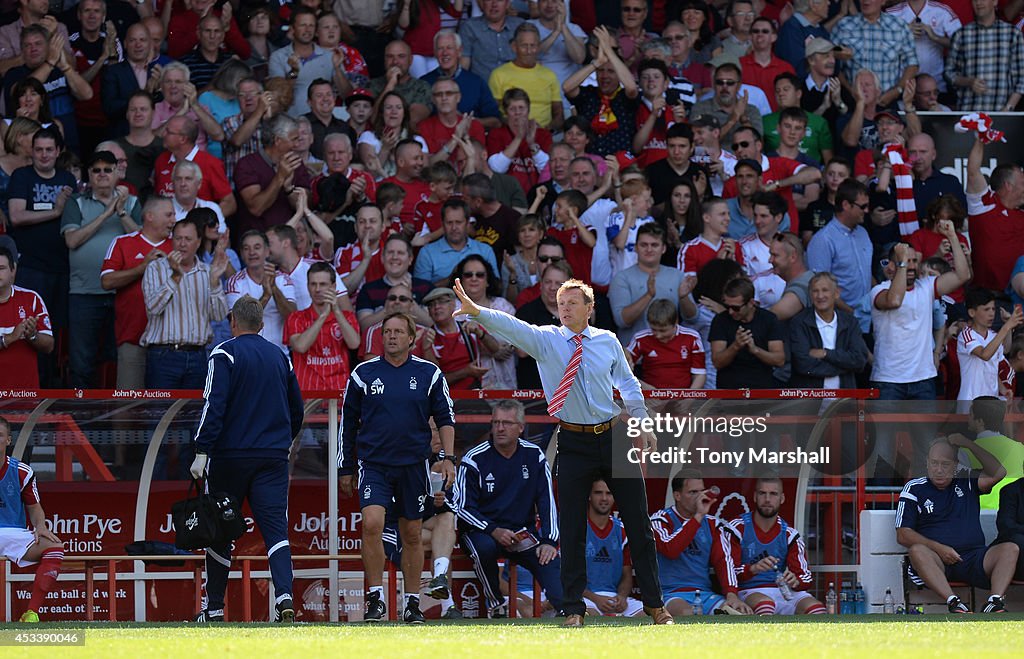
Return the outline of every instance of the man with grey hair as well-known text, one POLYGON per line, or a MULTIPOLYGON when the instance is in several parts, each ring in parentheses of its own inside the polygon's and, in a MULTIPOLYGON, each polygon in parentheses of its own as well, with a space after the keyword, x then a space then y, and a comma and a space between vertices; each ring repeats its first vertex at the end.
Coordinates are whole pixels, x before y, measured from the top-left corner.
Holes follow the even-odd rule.
POLYGON ((511 89, 521 89, 527 92, 529 98, 530 118, 540 126, 553 132, 560 130, 564 119, 563 100, 560 84, 555 72, 538 62, 538 53, 540 41, 540 33, 536 26, 530 23, 522 23, 516 28, 512 42, 512 49, 515 54, 514 60, 497 67, 491 73, 488 83, 492 93, 497 98, 504 97, 505 92, 511 89))
POLYGON ((975 442, 955 432, 946 439, 935 440, 930 445, 927 461, 927 478, 914 478, 904 486, 898 501, 895 521, 897 542, 907 548, 910 561, 909 576, 914 583, 925 586, 945 599, 950 614, 973 613, 953 592, 949 581, 962 581, 976 587, 989 587, 991 593, 983 609, 983 613, 1002 613, 1006 611, 1003 598, 1014 574, 1019 548, 1015 543, 1004 543, 988 546, 980 522, 980 495, 990 491, 1007 473, 996 457, 975 442), (981 465, 981 471, 958 476, 958 448, 965 448, 981 465))
POLYGON ((507 617, 507 606, 500 590, 498 559, 506 556, 528 570, 540 583, 548 599, 557 610, 562 604, 562 586, 559 579, 560 565, 558 558, 559 527, 550 469, 543 451, 536 445, 521 438, 525 425, 523 404, 515 400, 502 400, 493 405, 491 419, 491 438, 469 450, 460 461, 453 491, 453 507, 464 528, 461 538, 474 563, 486 596, 489 618, 507 617), (538 517, 540 522, 539 534, 536 523, 538 517))
POLYGON ((197 101, 198 92, 194 84, 190 82, 191 71, 181 62, 170 62, 163 69, 160 86, 164 99, 154 105, 152 127, 158 136, 164 137, 170 120, 176 117, 187 117, 196 123, 199 127, 195 142, 201 146, 205 146, 208 140, 221 141, 225 138, 220 124, 206 108, 197 101))
POLYGON ((224 122, 225 139, 223 145, 225 170, 229 181, 233 180, 234 169, 240 159, 259 151, 261 135, 260 128, 263 121, 273 116, 273 106, 272 95, 264 90, 262 83, 254 78, 243 78, 238 85, 238 98, 240 113, 226 118, 224 122))
MULTIPOLYGON (((210 355, 205 389, 203 413, 193 441, 195 457, 189 470, 194 479, 206 477, 210 491, 230 493, 242 506, 247 499, 264 541, 273 585, 275 622, 292 623, 295 616, 292 595, 292 569, 287 516, 289 473, 288 455, 293 439, 301 431, 304 413, 300 389, 288 356, 258 334, 263 327, 263 310, 260 301, 245 295, 234 303, 230 316, 232 338, 218 345, 210 355)), ((206 552, 205 606, 194 619, 198 622, 222 622, 225 596, 231 565, 231 541, 212 545, 206 552)))
POLYGON ((181 160, 176 163, 173 170, 173 195, 172 199, 176 220, 184 219, 188 212, 196 208, 208 208, 214 211, 217 216, 219 233, 224 233, 227 229, 226 221, 219 205, 213 202, 198 198, 198 192, 203 180, 202 169, 194 162, 187 160, 181 160))
POLYGON ((265 231, 272 226, 286 223, 298 206, 299 188, 309 191, 311 186, 311 177, 297 150, 299 135, 298 123, 288 115, 279 114, 264 122, 261 131, 262 148, 260 152, 247 156, 239 161, 234 176, 235 187, 241 200, 235 228, 239 235, 250 229, 265 231))
POLYGON ((458 111, 463 114, 471 112, 488 129, 497 127, 501 124, 499 108, 486 80, 469 70, 461 67, 460 62, 462 58, 462 39, 454 30, 446 29, 438 32, 434 38, 434 55, 438 62, 438 67, 420 78, 432 86, 440 78, 452 78, 459 86, 462 95, 458 105, 458 111))
POLYGON ((199 198, 218 203, 224 216, 231 216, 236 211, 237 203, 227 179, 223 164, 220 160, 211 154, 197 142, 199 132, 197 124, 186 116, 176 116, 167 121, 164 139, 165 150, 155 161, 153 174, 154 194, 169 197, 174 196, 173 173, 175 163, 185 160, 195 162, 202 171, 202 178, 197 193, 199 198))

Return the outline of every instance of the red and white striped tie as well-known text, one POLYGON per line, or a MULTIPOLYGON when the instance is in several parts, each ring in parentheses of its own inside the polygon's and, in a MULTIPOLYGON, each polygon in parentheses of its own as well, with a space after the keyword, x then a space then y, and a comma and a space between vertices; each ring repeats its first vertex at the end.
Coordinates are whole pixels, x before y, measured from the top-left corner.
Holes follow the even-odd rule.
POLYGON ((552 416, 556 415, 562 408, 573 384, 582 362, 583 342, 583 336, 579 334, 573 336, 572 339, 576 345, 575 349, 569 361, 565 372, 548 405, 548 413, 552 416))

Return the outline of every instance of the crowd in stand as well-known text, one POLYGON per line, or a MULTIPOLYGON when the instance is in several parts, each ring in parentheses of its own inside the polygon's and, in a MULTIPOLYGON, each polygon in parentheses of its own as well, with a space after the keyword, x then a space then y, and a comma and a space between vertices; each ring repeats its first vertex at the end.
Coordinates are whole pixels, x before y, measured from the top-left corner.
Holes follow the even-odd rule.
POLYGON ((455 277, 478 305, 507 311, 534 324, 557 323, 555 291, 573 277, 597 290, 595 325, 616 331, 644 384, 654 388, 878 387, 886 400, 1010 396, 1016 369, 1024 368, 1024 341, 1014 341, 1024 282, 1024 172, 1016 162, 987 166, 988 113, 1014 111, 1024 92, 1024 51, 1019 0, 881 2, 644 0, 354 0, 275 2, 192 0, 4 0, 1 23, 0 287, 0 385, 26 387, 203 388, 208 350, 230 335, 226 316, 235 299, 248 294, 265 305, 264 337, 290 354, 304 390, 343 390, 352 364, 381 353, 380 320, 391 310, 407 311, 419 324, 415 354, 438 363, 453 389, 538 387, 533 360, 470 320, 452 319, 455 277), (917 111, 962 111, 966 127, 982 126, 967 157, 966 182, 937 170, 936 140, 923 130, 917 111))

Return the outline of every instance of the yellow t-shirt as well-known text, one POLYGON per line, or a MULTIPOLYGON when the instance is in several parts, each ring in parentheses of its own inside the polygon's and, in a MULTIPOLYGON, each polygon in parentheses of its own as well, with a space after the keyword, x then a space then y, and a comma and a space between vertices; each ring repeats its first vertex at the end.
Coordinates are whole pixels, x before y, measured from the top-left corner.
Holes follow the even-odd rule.
MULTIPOLYGON (((999 491, 1006 485, 1024 476, 1024 444, 1000 434, 983 431, 975 441, 980 446, 995 456, 1007 471, 1007 476, 995 485, 990 493, 981 496, 980 503, 982 509, 999 509, 999 491)), ((973 469, 981 469, 981 464, 974 455, 967 451, 973 469)))
POLYGON ((552 118, 552 103, 562 103, 561 86, 555 73, 550 69, 540 64, 528 69, 519 67, 512 62, 508 62, 493 70, 489 79, 489 87, 496 101, 500 104, 505 92, 513 88, 523 89, 528 95, 530 100, 530 119, 536 121, 539 126, 546 129, 550 126, 552 118))

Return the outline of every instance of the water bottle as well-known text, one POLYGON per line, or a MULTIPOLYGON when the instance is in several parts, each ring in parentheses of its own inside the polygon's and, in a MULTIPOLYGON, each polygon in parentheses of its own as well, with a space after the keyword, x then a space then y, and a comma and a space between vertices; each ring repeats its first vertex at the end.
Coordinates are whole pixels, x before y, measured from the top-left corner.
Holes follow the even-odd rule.
POLYGON ((834 582, 829 582, 829 587, 826 596, 826 607, 828 615, 837 615, 837 596, 834 587, 834 582))
POLYGON ((891 592, 891 588, 886 588, 885 595, 883 601, 883 614, 895 614, 895 602, 891 592))
POLYGON ((859 615, 866 614, 866 601, 865 592, 861 583, 859 580, 856 584, 855 597, 854 597, 856 605, 854 612, 859 615))
POLYGON ((777 569, 776 572, 775 583, 785 601, 790 601, 793 597, 793 593, 792 589, 785 579, 782 570, 777 569))
POLYGON ((694 615, 704 615, 703 604, 701 595, 701 591, 698 589, 695 594, 692 606, 694 615))
POLYGON ((851 613, 851 596, 849 582, 844 581, 841 585, 840 598, 840 614, 846 615, 851 613))

